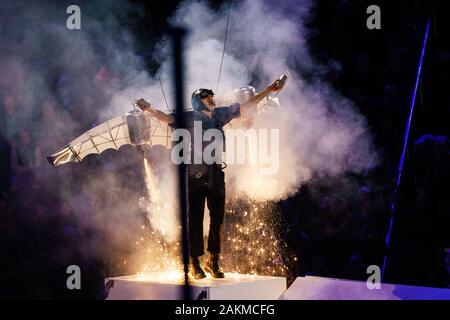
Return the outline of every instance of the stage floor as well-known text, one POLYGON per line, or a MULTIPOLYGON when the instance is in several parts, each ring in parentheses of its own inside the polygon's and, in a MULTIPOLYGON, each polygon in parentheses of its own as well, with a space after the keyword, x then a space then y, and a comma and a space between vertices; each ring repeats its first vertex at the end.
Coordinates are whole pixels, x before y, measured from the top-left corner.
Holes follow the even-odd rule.
POLYGON ((381 283, 380 289, 369 289, 365 281, 359 281, 340 279, 310 276, 298 277, 285 293, 281 295, 280 300, 450 300, 450 289, 426 287, 412 286, 395 284, 381 283))
MULTIPOLYGON (((277 300, 286 289, 286 278, 280 277, 261 276, 253 275, 246 275, 234 273, 226 273, 225 279, 216 279, 209 277, 199 280, 190 279, 191 291, 192 298, 197 300, 229 300, 233 299, 242 300, 277 300)), ((111 300, 173 300, 182 299, 183 278, 181 273, 155 273, 157 272, 144 275, 134 275, 108 278, 104 281, 107 289, 106 299, 111 300)))

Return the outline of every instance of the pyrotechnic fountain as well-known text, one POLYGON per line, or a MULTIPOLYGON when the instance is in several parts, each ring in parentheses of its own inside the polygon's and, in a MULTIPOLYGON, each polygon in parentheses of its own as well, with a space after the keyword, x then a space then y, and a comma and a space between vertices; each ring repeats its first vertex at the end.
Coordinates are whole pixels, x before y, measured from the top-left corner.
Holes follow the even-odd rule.
MULTIPOLYGON (((224 235, 223 262, 226 271, 231 273, 272 276, 285 276, 288 271, 281 254, 283 243, 276 234, 277 220, 277 209, 275 203, 268 201, 258 201, 249 197, 244 199, 235 196, 226 200, 226 214, 224 228, 224 235)), ((147 195, 141 199, 141 205, 148 213, 149 227, 142 226, 142 235, 136 242, 137 248, 142 256, 138 274, 140 279, 164 281, 164 280, 181 282, 183 278, 182 272, 180 242, 179 237, 179 225, 175 201, 162 196, 158 179, 147 159, 143 161, 147 195)))

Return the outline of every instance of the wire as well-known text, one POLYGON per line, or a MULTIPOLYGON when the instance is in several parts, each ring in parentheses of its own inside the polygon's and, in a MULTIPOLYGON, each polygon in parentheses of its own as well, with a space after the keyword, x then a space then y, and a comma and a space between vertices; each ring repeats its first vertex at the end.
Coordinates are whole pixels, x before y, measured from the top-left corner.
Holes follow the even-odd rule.
POLYGON ((218 78, 215 92, 217 94, 220 81, 221 77, 222 69, 224 58, 225 53, 226 49, 227 38, 229 23, 230 16, 232 3, 232 0, 229 0, 229 7, 227 19, 226 28, 225 32, 224 43, 221 61, 220 65, 219 74, 218 78))
POLYGON ((166 109, 170 112, 171 112, 170 108, 169 108, 165 93, 162 83, 158 70, 156 73, 159 81, 162 92, 166 106, 166 109))

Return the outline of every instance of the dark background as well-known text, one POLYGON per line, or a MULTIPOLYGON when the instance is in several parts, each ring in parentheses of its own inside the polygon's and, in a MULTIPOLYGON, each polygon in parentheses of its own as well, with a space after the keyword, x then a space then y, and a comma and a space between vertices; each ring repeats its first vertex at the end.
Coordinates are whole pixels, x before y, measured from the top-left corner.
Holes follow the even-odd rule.
MULTIPOLYGON (((382 265, 384 254, 389 254, 386 282, 441 287, 449 287, 449 279, 445 248, 450 247, 449 228, 449 155, 450 47, 449 39, 450 21, 445 1, 372 1, 318 0, 315 5, 308 27, 311 31, 309 42, 312 56, 325 65, 335 60, 342 66, 337 70, 332 68, 321 75, 322 80, 331 82, 342 95, 351 99, 367 119, 377 148, 383 157, 380 165, 370 172, 359 176, 350 174, 325 180, 318 177, 300 189, 296 195, 278 204, 283 219, 278 230, 288 247, 283 254, 287 257, 294 254, 301 257, 300 263, 290 265, 290 279, 307 274, 331 277, 365 280, 367 265, 382 265), (390 216, 396 177, 424 33, 427 18, 431 18, 431 28, 411 128, 402 181, 397 200, 391 249, 386 253, 385 240, 390 216), (367 17, 366 8, 373 4, 380 6, 382 14, 382 30, 368 30, 365 26, 367 17), (347 200, 336 197, 333 190, 340 187, 342 181, 357 181, 359 187, 349 192, 347 200)), ((42 185, 20 186, 21 179, 11 166, 10 155, 14 144, 1 136, 1 244, 0 297, 41 298, 103 298, 103 277, 113 273, 102 256, 81 253, 72 240, 73 234, 68 228, 78 229, 76 222, 64 215, 52 222, 43 223, 26 216, 26 209, 37 205, 31 196, 28 203, 18 203, 18 195, 24 192, 41 192, 46 189, 42 185), (81 293, 68 293, 65 287, 65 272, 58 276, 58 270, 69 261, 79 261, 80 257, 85 262, 82 267, 87 276, 81 293), (71 247, 69 257, 55 254, 53 248, 71 247), (36 237, 45 239, 44 244, 37 244, 36 237)), ((153 74, 158 68, 157 62, 152 62, 153 46, 168 29, 167 19, 175 10, 179 1, 132 1, 144 14, 121 21, 137 36, 136 48, 145 58, 149 72, 153 74)), ((40 197, 38 207, 48 213, 64 209, 64 204, 52 194, 40 197)), ((317 75, 298 70, 311 82, 317 75)), ((124 150, 120 156, 136 157, 132 150, 124 150)), ((217 8, 226 1, 210 1, 217 8)), ((85 231, 90 237, 95 237, 95 230, 85 231)), ((112 162, 119 155, 106 154, 112 162)), ((34 178, 28 172, 27 182, 34 178)), ((89 164, 95 168, 96 159, 89 164)), ((2 121, 8 116, 3 112, 2 121)))

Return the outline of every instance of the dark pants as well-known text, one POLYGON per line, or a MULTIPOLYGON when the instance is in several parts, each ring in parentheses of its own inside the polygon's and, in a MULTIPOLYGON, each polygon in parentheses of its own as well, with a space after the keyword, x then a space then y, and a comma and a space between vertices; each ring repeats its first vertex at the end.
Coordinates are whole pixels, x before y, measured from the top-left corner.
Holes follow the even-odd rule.
POLYGON ((212 253, 220 254, 221 242, 221 234, 224 217, 225 197, 225 190, 224 173, 219 165, 189 165, 188 170, 188 227, 190 246, 190 253, 192 257, 197 257, 204 254, 203 230, 204 207, 206 198, 208 208, 210 213, 210 224, 207 250, 212 253))

